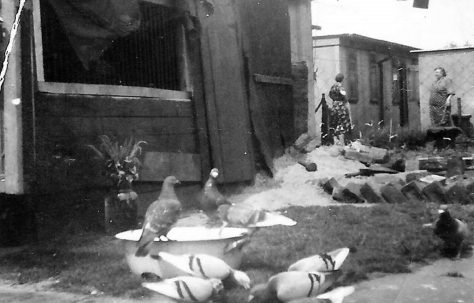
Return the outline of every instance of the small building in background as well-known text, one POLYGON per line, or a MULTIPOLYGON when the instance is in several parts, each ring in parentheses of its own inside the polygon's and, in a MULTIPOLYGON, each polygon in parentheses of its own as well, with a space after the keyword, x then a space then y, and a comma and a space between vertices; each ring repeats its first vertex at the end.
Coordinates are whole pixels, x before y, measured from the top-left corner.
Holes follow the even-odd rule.
MULTIPOLYGON (((418 88, 418 64, 417 55, 411 52, 417 48, 354 34, 341 34, 313 37, 313 49, 315 64, 315 74, 316 82, 315 86, 316 104, 321 98, 322 94, 326 94, 326 99, 330 105, 332 101, 328 96, 329 89, 335 82, 334 78, 337 73, 342 72, 345 76, 343 85, 346 89, 351 107, 351 113, 356 136, 367 128, 364 123, 377 123, 382 121, 387 128, 391 124, 394 131, 399 127, 406 127, 410 129, 420 129, 420 106, 418 88)), ((317 114, 317 125, 321 121, 317 114)))
MULTIPOLYGON (((454 101, 461 97, 462 115, 474 115, 474 47, 462 47, 460 48, 429 50, 418 50, 412 52, 418 55, 419 67, 419 75, 420 107, 421 125, 422 129, 426 129, 430 127, 429 104, 430 88, 435 79, 434 76, 434 69, 437 67, 442 67, 446 70, 448 78, 452 79, 454 88, 456 94, 454 101)), ((458 113, 457 102, 452 102, 452 114, 457 115, 458 113)))

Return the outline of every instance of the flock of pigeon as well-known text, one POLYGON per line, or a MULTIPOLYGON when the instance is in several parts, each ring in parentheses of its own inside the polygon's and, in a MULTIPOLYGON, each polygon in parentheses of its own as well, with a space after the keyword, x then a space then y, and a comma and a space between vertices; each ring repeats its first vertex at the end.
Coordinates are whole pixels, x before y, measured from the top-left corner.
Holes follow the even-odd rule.
MULTIPOLYGON (((142 284, 144 287, 181 302, 198 302, 221 301, 225 290, 229 285, 241 287, 250 291, 248 302, 288 302, 313 297, 324 302, 341 303, 345 297, 354 292, 354 286, 340 287, 331 289, 341 274, 340 267, 350 252, 349 248, 342 248, 326 253, 314 255, 300 260, 289 266, 288 271, 279 273, 270 277, 267 283, 253 286, 249 277, 246 273, 232 268, 222 260, 214 256, 203 254, 193 254, 175 255, 165 252, 150 255, 150 247, 156 237, 161 240, 168 240, 167 235, 180 216, 181 206, 173 187, 180 182, 173 175, 164 180, 160 196, 147 209, 136 253, 137 257, 149 256, 176 268, 185 275, 142 284)), ((218 169, 214 168, 199 196, 200 207, 210 219, 220 221, 223 228, 227 226, 246 227, 253 231, 269 222, 273 224, 291 225, 296 224, 293 220, 277 213, 258 209, 244 203, 234 204, 222 195, 216 186, 216 180, 219 174, 218 169)), ((448 210, 440 210, 440 217, 433 225, 435 234, 445 242, 445 248, 452 250, 459 256, 462 243, 468 234, 467 224, 450 216, 448 210)))

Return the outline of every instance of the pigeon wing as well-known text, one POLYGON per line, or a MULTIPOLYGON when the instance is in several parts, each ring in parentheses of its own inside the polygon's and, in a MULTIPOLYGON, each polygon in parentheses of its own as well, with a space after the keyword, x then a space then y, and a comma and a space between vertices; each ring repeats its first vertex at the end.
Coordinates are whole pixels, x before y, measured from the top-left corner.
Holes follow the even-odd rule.
POLYGON ((207 302, 212 296, 214 292, 213 286, 210 280, 206 280, 201 278, 191 277, 178 277, 176 278, 166 279, 159 282, 149 283, 143 283, 142 286, 156 292, 176 300, 187 302, 207 302))

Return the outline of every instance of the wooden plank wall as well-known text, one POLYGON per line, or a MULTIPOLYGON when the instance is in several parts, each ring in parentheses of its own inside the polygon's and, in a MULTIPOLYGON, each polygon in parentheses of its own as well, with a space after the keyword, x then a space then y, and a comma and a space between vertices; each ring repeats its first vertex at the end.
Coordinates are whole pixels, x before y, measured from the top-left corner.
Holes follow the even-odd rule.
POLYGON ((245 64, 242 54, 242 45, 237 2, 232 0, 214 1, 214 14, 210 17, 205 16, 201 9, 199 16, 202 28, 201 41, 201 47, 202 65, 206 111, 206 117, 209 134, 209 139, 211 150, 211 157, 213 166, 219 168, 221 172, 218 181, 227 183, 242 182, 253 180, 255 174, 253 146, 248 104, 246 79, 244 74, 245 64))
POLYGON ((308 67, 306 61, 302 61, 298 62, 294 62, 292 65, 293 89, 294 115, 295 131, 295 135, 298 136, 309 131, 308 127, 308 67))
POLYGON ((281 0, 243 0, 238 2, 245 49, 244 53, 248 64, 249 94, 250 113, 256 137, 268 168, 272 169, 273 159, 283 154, 284 148, 292 144, 295 140, 294 109, 291 81, 280 81, 292 78, 290 27, 287 1, 281 0), (274 81, 257 81, 261 78, 272 79, 274 81), (255 77, 256 74, 267 77, 255 77))
MULTIPOLYGON (((97 184, 99 177, 95 173, 97 163, 90 159, 94 155, 86 145, 99 143, 98 136, 104 134, 122 139, 131 135, 140 140, 144 140, 148 142, 144 147, 144 153, 151 152, 158 152, 198 154, 197 130, 195 126, 192 103, 188 101, 182 102, 170 101, 151 98, 138 98, 36 93, 36 136, 38 156, 37 171, 44 174, 39 186, 41 190, 65 190, 97 184), (68 158, 77 159, 69 162, 68 158)), ((162 177, 158 177, 148 181, 158 181, 162 177)))

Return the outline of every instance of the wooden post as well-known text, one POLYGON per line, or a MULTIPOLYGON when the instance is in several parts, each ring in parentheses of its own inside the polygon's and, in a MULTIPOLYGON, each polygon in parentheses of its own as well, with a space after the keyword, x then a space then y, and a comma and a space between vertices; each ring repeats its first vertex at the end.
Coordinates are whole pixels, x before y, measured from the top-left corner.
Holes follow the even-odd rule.
MULTIPOLYGON (((20 31, 18 31, 9 60, 9 64, 3 87, 4 97, 4 126, 3 124, 4 136, 5 170, 5 192, 12 194, 24 194, 23 177, 23 161, 22 138, 22 120, 21 89, 21 60, 20 37, 20 31)), ((17 10, 17 1, 7 0, 1 0, 1 11, 5 27, 9 32, 12 27, 17 10)))
POLYGON ((315 95, 314 65, 313 54, 313 43, 311 21, 311 1, 307 0, 300 0, 296 1, 288 1, 288 8, 290 17, 291 47, 292 63, 301 62, 305 62, 307 67, 307 72, 306 76, 307 82, 307 111, 306 115, 307 129, 308 134, 313 138, 321 135, 320 131, 317 126, 316 121, 315 109, 317 103, 315 95))

